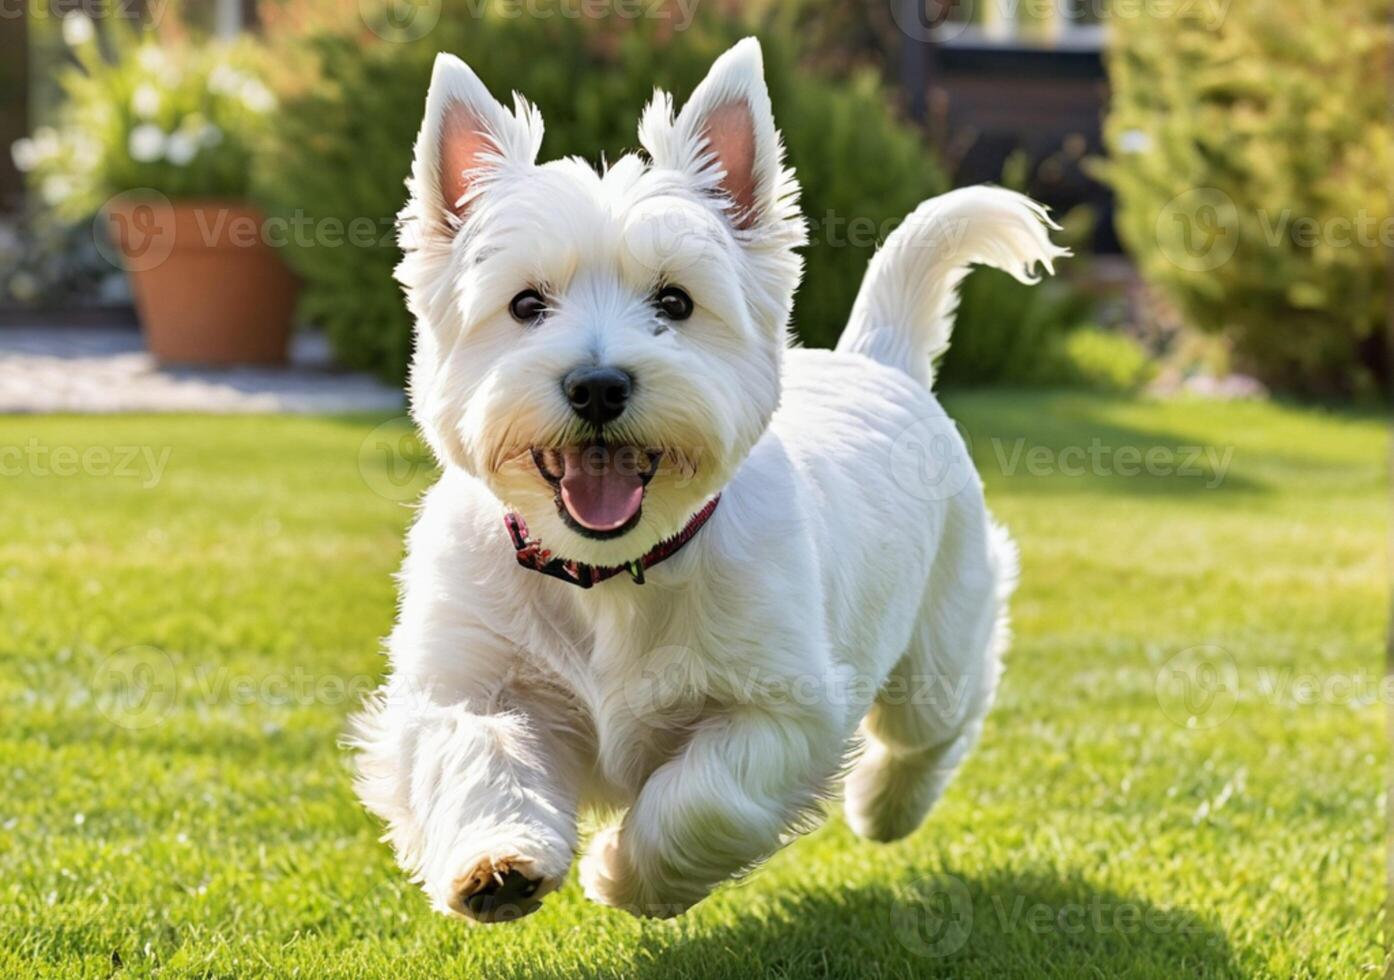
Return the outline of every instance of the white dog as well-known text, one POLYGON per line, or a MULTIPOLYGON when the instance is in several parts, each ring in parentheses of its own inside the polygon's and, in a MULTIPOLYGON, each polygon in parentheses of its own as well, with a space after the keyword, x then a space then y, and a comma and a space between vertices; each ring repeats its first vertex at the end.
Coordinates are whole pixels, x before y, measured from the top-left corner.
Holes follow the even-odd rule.
POLYGON ((458 58, 438 57, 417 146, 398 274, 418 326, 410 386, 413 414, 445 468, 410 533, 399 621, 389 640, 392 675, 356 723, 360 797, 384 821, 398 857, 440 909, 485 922, 525 915, 564 880, 579 845, 578 814, 588 809, 618 816, 590 840, 579 870, 588 897, 641 915, 674 916, 770 855, 810 822, 844 773, 846 818, 859 835, 883 842, 912 832, 977 737, 995 691, 1017 561, 1009 537, 992 523, 963 442, 930 391, 933 359, 946 348, 958 284, 974 262, 1005 269, 1023 281, 1058 256, 1042 207, 1005 189, 962 189, 921 205, 875 256, 837 351, 790 349, 787 330, 805 232, 762 75, 761 48, 748 38, 722 56, 679 114, 659 91, 638 126, 646 157, 627 155, 599 173, 575 158, 538 164, 543 120, 520 96, 507 111, 458 58))

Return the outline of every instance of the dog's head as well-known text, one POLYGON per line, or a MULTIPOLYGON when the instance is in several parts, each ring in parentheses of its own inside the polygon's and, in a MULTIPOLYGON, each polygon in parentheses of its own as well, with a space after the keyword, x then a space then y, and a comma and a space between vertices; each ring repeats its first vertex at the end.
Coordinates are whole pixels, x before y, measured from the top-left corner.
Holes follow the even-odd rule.
POLYGON ((679 531, 704 500, 724 486, 765 429, 779 400, 781 359, 804 235, 793 174, 785 168, 755 39, 746 39, 724 53, 676 117, 668 95, 658 92, 641 117, 638 139, 648 156, 627 155, 599 173, 577 158, 537 163, 544 125, 538 112, 516 94, 511 112, 498 103, 464 62, 443 53, 436 61, 402 223, 403 260, 397 272, 418 325, 410 387, 414 415, 442 461, 479 477, 555 554, 598 565, 633 559, 679 531))

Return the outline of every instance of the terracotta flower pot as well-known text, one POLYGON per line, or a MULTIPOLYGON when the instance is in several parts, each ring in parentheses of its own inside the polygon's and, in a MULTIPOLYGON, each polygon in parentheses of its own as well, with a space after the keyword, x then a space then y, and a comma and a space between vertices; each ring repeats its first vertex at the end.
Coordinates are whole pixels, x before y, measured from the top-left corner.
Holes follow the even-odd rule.
POLYGON ((174 365, 284 364, 299 283, 274 248, 265 241, 263 215, 258 209, 238 202, 199 201, 172 203, 160 196, 140 197, 122 195, 107 206, 106 215, 111 238, 128 271, 147 346, 159 363, 174 365))

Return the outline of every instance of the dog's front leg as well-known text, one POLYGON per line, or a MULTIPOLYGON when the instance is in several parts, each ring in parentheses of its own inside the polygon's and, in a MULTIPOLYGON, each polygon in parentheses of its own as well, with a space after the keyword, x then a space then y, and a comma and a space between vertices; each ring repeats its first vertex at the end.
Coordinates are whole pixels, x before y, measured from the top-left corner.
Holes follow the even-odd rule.
POLYGON ((435 689, 419 689, 399 676, 386 686, 378 702, 358 719, 359 793, 369 808, 387 820, 399 862, 419 879, 437 909, 487 923, 517 918, 537 908, 539 899, 564 880, 577 844, 576 809, 585 734, 574 729, 566 699, 535 686, 507 687, 457 698, 435 689))
POLYGON ((842 747, 840 710, 826 705, 784 706, 741 706, 707 720, 693 735, 679 755, 653 772, 620 825, 597 833, 581 865, 581 878, 589 898, 645 916, 672 917, 697 903, 716 886, 772 854, 814 809, 839 764, 842 747))

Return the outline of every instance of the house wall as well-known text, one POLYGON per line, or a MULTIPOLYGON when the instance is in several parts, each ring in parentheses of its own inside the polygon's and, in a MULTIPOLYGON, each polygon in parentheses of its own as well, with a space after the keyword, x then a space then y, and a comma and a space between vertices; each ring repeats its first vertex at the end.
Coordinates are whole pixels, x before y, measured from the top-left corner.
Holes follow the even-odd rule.
POLYGON ((1000 44, 947 44, 925 51, 929 123, 933 136, 952 166, 956 184, 1001 180, 1004 162, 1017 149, 1025 150, 1034 166, 1029 191, 1060 213, 1079 204, 1088 204, 1096 213, 1095 248, 1109 253, 1120 250, 1112 226, 1113 199, 1108 189, 1084 173, 1083 161, 1102 154, 1101 124, 1109 92, 1100 50, 1031 47, 1000 44))

